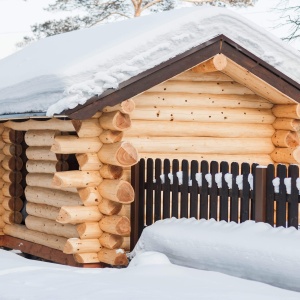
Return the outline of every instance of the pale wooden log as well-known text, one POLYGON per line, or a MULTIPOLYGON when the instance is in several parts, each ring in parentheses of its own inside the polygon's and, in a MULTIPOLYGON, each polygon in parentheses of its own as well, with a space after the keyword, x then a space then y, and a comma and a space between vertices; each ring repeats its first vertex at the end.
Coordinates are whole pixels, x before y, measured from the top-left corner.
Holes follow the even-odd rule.
POLYGON ((151 88, 146 92, 150 92, 181 93, 185 92, 194 93, 203 93, 208 94, 206 93, 219 94, 241 94, 239 95, 248 94, 255 94, 250 89, 239 83, 234 81, 230 82, 189 82, 188 81, 184 82, 181 82, 169 80, 165 82, 151 88))
POLYGON ((96 253, 77 253, 73 255, 76 262, 84 264, 85 263, 99 263, 98 254, 96 253))
POLYGON ((1 167, 1 164, 0 167, 0 178, 3 177, 3 176, 7 171, 1 167))
POLYGON ((76 154, 76 158, 80 167, 80 170, 84 171, 88 171, 99 170, 102 166, 102 164, 99 159, 97 153, 84 153, 80 154, 76 154))
MULTIPOLYGON (((6 184, 8 183, 6 183, 2 180, 0 180, 0 191, 5 185, 6 184)), ((8 184, 8 185, 9 185, 10 184, 8 184)), ((7 188, 6 187, 6 189, 7 189, 7 188)))
POLYGON ((77 231, 79 235, 80 239, 91 239, 98 238, 102 235, 103 231, 100 229, 99 222, 87 222, 77 225, 77 231))
POLYGON ((103 129, 100 127, 98 119, 88 119, 86 120, 72 120, 73 125, 79 137, 97 137, 102 133, 103 129))
POLYGON ((105 216, 100 220, 99 225, 101 229, 105 232, 118 235, 125 236, 129 235, 131 229, 130 226, 130 222, 128 218, 124 216, 112 215, 114 216, 105 216))
POLYGON ((27 185, 32 186, 47 188, 55 189, 72 192, 77 192, 77 189, 72 187, 68 188, 65 188, 58 186, 52 184, 53 176, 53 174, 33 173, 28 173, 26 177, 26 181, 27 185))
POLYGON ((223 153, 226 154, 258 154, 262 153, 269 154, 275 149, 271 139, 263 138, 217 138, 207 137, 187 138, 183 137, 169 138, 158 137, 138 138, 131 137, 130 141, 137 149, 141 153, 145 152, 160 153, 198 153, 215 154, 223 153))
POLYGON ((102 198, 102 197, 99 192, 98 187, 88 187, 86 188, 78 189, 78 192, 82 202, 84 205, 85 206, 95 206, 99 204, 99 202, 102 198))
POLYGON ((71 120, 62 120, 54 118, 44 121, 40 121, 31 119, 23 122, 19 122, 9 121, 5 122, 4 125, 5 127, 14 129, 15 130, 25 131, 34 130, 56 130, 64 132, 74 132, 75 130, 74 128, 71 120))
POLYGON ((45 147, 47 146, 43 147, 28 147, 26 150, 26 155, 29 160, 55 161, 60 160, 60 159, 65 160, 68 158, 68 154, 62 154, 64 155, 58 154, 56 154, 50 151, 51 147, 45 147))
POLYGON ((132 114, 132 120, 165 121, 203 122, 210 123, 227 123, 250 124, 248 123, 257 124, 271 124, 274 122, 275 118, 270 109, 235 108, 203 108, 203 109, 196 107, 161 107, 157 108, 147 107, 139 107, 141 108, 136 108, 132 114))
POLYGON ((122 207, 122 204, 117 202, 106 199, 102 199, 99 204, 98 207, 99 210, 102 214, 107 215, 113 215, 117 214, 121 211, 122 207))
POLYGON ((19 198, 13 198, 5 197, 3 200, 2 205, 5 210, 10 211, 21 211, 21 210, 23 206, 23 201, 19 198))
POLYGON ((55 221, 47 219, 28 215, 25 220, 26 227, 31 230, 32 230, 49 234, 68 238, 75 238, 79 237, 78 233, 76 229, 76 226, 68 224, 62 224, 58 223, 55 221))
POLYGON ((193 160, 203 161, 201 160, 214 161, 219 161, 217 162, 226 161, 230 163, 233 162, 243 163, 241 162, 252 163, 257 163, 263 165, 265 165, 274 163, 269 154, 262 153, 260 154, 251 154, 247 155, 241 154, 237 155, 223 154, 221 152, 217 154, 205 154, 200 152, 200 153, 184 154, 174 153, 173 154, 167 153, 140 153, 140 157, 145 159, 150 158, 154 159, 158 158, 163 159, 171 159, 169 160, 178 159, 180 160, 185 159, 190 162, 193 160))
POLYGON ((2 230, 5 226, 6 224, 2 219, 1 217, 0 220, 0 225, 1 233, 4 231, 2 230))
POLYGON ((101 117, 102 113, 103 112, 99 111, 95 113, 92 117, 93 118, 99 119, 101 117))
POLYGON ((131 184, 126 181, 120 180, 114 180, 106 179, 100 184, 99 189, 99 191, 102 197, 116 202, 124 204, 128 204, 134 201, 134 191, 131 185, 131 184))
POLYGON ((75 188, 93 187, 98 186, 102 181, 103 180, 101 176, 100 175, 99 171, 78 171, 74 171, 58 172, 54 174, 53 181, 53 185, 61 187, 77 187, 75 188))
POLYGON ((30 130, 25 133, 25 141, 28 146, 52 146, 52 145, 54 142, 56 136, 60 135, 60 133, 59 131, 51 130, 30 130))
POLYGON ((6 144, 2 139, 1 137, 0 142, 0 149, 4 149, 3 148, 6 144))
POLYGON ((6 225, 3 230, 6 235, 12 236, 18 238, 38 244, 46 246, 55 249, 59 250, 63 250, 63 248, 68 239, 65 238, 34 231, 27 229, 25 225, 19 225, 13 224, 15 225, 6 225))
POLYGON ((100 170, 100 174, 103 178, 108 179, 119 179, 122 177, 123 173, 123 168, 119 166, 111 165, 106 165, 108 164, 104 165, 103 165, 100 170))
POLYGON ((130 221, 131 213, 131 205, 123 205, 122 208, 118 214, 119 216, 123 216, 127 217, 130 221))
POLYGON ((192 68, 192 72, 197 73, 206 73, 215 72, 223 70, 226 66, 227 62, 225 56, 221 55, 217 55, 203 62, 192 68))
POLYGON ((102 109, 102 110, 104 113, 116 111, 119 111, 125 114, 130 114, 135 108, 135 104, 133 100, 131 99, 127 100, 126 100, 114 106, 107 106, 102 109))
POLYGON ((125 250, 126 251, 130 251, 130 237, 123 237, 123 242, 121 246, 120 247, 120 248, 125 250))
POLYGON ((273 144, 277 147, 286 147, 284 148, 291 147, 295 147, 299 145, 299 138, 297 133, 285 130, 276 130, 273 136, 272 135, 272 140, 273 144))
POLYGON ((99 137, 100 141, 105 144, 108 144, 118 142, 122 140, 124 133, 125 132, 119 131, 105 130, 99 137))
POLYGON ((5 156, 5 157, 2 161, 2 166, 5 170, 12 171, 18 170, 18 171, 22 169, 23 163, 22 159, 20 157, 14 156, 5 156))
POLYGON ((67 154, 78 153, 94 153, 99 151, 102 145, 98 137, 91 137, 81 138, 74 136, 58 136, 57 138, 56 136, 54 143, 51 148, 51 151, 55 153, 67 154))
POLYGON ((23 140, 24 136, 23 132, 19 131, 16 131, 10 128, 5 128, 2 134, 2 138, 4 142, 9 144, 13 143, 16 144, 20 144, 23 140))
POLYGON ((123 180, 130 182, 131 176, 131 170, 123 170, 123 173, 120 179, 123 180))
POLYGON ((64 224, 70 223, 71 224, 77 224, 87 222, 93 222, 98 221, 102 218, 102 214, 99 211, 97 206, 91 206, 87 207, 83 206, 64 206, 60 209, 59 214, 56 219, 57 222, 64 224))
POLYGON ((22 221, 22 214, 20 212, 16 211, 5 211, 3 215, 1 217, 3 221, 7 224, 20 224, 22 221))
POLYGON ((113 250, 109 249, 102 248, 98 253, 98 258, 100 262, 103 262, 107 264, 114 265, 122 265, 126 266, 128 264, 128 260, 126 255, 125 252, 119 249, 118 250, 114 249, 113 250))
POLYGON ((99 239, 99 241, 102 247, 109 249, 116 249, 120 248, 124 240, 125 239, 121 236, 107 233, 103 233, 99 239))
POLYGON ((78 238, 71 238, 69 239, 68 239, 64 247, 63 252, 67 254, 84 253, 89 253, 96 252, 100 251, 101 247, 101 245, 98 239, 86 239, 82 240, 78 238))
POLYGON ((295 148, 275 148, 275 149, 270 155, 272 159, 276 162, 281 163, 287 163, 291 164, 300 163, 300 148, 299 146, 295 148))
POLYGON ((300 129, 300 120, 291 119, 285 118, 276 118, 273 124, 271 125, 276 129, 288 130, 293 131, 299 131, 300 129))
POLYGON ((2 150, 3 154, 4 154, 8 156, 20 156, 22 152, 22 147, 21 145, 11 144, 5 144, 5 145, 2 150))
POLYGON ((181 81, 233 81, 231 80, 233 79, 219 71, 215 71, 207 73, 203 73, 197 72, 197 66, 189 70, 184 72, 174 77, 172 77, 172 80, 181 81))
POLYGON ((6 156, 2 150, 0 150, 0 161, 2 161, 6 156))
POLYGON ((56 207, 60 208, 62 206, 78 206, 82 205, 82 202, 78 194, 79 193, 71 193, 71 192, 55 190, 46 188, 38 187, 27 186, 25 190, 25 194, 27 201, 39 204, 47 204, 56 207))
POLYGON ((60 208, 44 204, 39 204, 28 202, 26 205, 26 212, 30 215, 42 218, 50 219, 55 221, 59 214, 60 208))
POLYGON ((6 197, 4 196, 2 191, 0 188, 0 204, 3 202, 6 197))
MULTIPOLYGON (((16 183, 4 183, 3 187, 2 188, 2 192, 4 196, 9 197, 18 197, 22 196, 23 192, 23 188, 20 184, 16 183)), ((4 181, 0 182, 2 183, 4 181)), ((0 185, 1 186, 1 183, 0 185)))
POLYGON ((5 213, 6 209, 4 208, 3 203, 0 205, 0 216, 1 216, 5 213))
POLYGON ((118 143, 110 144, 104 144, 98 153, 98 156, 101 162, 108 164, 120 166, 124 167, 125 166, 131 166, 137 163, 138 161, 138 154, 135 148, 130 143, 126 142, 116 142, 118 143))
POLYGON ((291 104, 289 105, 274 105, 274 107, 272 109, 273 114, 277 117, 281 118, 285 118, 300 119, 300 105, 298 104, 291 104))
POLYGON ((28 160, 26 163, 26 168, 28 172, 33 173, 55 173, 55 172, 68 170, 68 165, 66 162, 56 161, 42 161, 28 160))
POLYGON ((225 125, 221 123, 186 122, 166 121, 155 121, 133 120, 131 129, 124 134, 125 139, 128 140, 128 137, 148 136, 151 137, 198 137, 244 137, 255 138, 270 137, 275 133, 274 127, 270 124, 239 124, 229 123, 225 125))
POLYGON ((0 134, 2 134, 5 128, 4 123, 1 123, 0 126, 0 134))
POLYGON ((22 173, 18 171, 5 171, 3 175, 2 176, 2 180, 7 183, 20 183, 22 179, 22 173))
POLYGON ((131 125, 131 120, 129 115, 128 114, 124 114, 119 111, 115 111, 107 113, 103 113, 99 120, 100 124, 103 129, 117 131, 123 131, 129 129, 131 125))

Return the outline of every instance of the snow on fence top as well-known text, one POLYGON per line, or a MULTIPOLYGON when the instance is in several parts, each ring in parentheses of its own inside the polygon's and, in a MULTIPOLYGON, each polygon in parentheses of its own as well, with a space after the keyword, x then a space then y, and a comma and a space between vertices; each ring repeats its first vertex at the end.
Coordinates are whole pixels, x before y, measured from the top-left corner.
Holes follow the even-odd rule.
POLYGON ((79 104, 84 104, 89 98, 110 88, 116 89, 120 83, 134 76, 219 35, 223 34, 293 79, 300 82, 300 70, 294 66, 300 65, 300 57, 297 51, 292 49, 263 29, 231 11, 219 8, 201 7, 197 8, 188 8, 161 13, 125 21, 107 24, 50 37, 35 43, 16 53, 0 61, 0 115, 14 113, 37 112, 46 112, 49 117, 66 109, 75 107, 79 104))

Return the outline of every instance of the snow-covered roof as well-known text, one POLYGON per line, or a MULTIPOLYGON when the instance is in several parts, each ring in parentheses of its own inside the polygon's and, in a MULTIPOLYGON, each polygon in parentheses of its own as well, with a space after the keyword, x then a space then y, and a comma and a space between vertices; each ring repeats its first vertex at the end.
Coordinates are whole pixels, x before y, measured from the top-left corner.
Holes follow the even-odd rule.
POLYGON ((89 99, 95 95, 100 95, 108 89, 117 89, 119 84, 170 59, 222 34, 229 38, 250 52, 300 84, 300 57, 299 53, 268 32, 233 12, 222 8, 199 7, 180 9, 115 23, 110 23, 51 37, 41 40, 10 56, 0 61, 0 115, 6 114, 31 113, 41 112, 51 116, 85 103, 89 99))

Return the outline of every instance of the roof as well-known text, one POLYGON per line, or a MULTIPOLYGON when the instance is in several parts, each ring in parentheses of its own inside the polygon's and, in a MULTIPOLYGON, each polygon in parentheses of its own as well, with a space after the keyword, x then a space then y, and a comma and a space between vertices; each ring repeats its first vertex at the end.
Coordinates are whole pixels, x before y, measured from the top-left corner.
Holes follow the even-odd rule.
POLYGON ((48 115, 63 114, 75 118, 86 118, 104 106, 116 104, 148 89, 219 53, 223 54, 264 80, 292 98, 298 100, 300 88, 300 69, 295 67, 300 63, 300 53, 262 29, 229 10, 218 8, 200 7, 180 9, 130 20, 102 25, 55 36, 39 41, 0 61, 0 115, 9 114, 39 113, 48 115))

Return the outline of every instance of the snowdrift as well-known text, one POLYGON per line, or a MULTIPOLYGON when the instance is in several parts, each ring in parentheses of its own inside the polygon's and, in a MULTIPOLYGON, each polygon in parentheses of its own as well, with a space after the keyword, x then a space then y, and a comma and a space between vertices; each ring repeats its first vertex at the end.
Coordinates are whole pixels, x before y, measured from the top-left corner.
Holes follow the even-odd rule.
POLYGON ((248 221, 241 224, 221 222, 213 220, 179 219, 172 218, 160 221, 146 228, 131 255, 133 257, 147 251, 156 251, 165 254, 173 264, 204 270, 215 271, 234 276, 270 284, 275 286, 300 292, 300 233, 294 228, 274 228, 267 224, 248 221))

